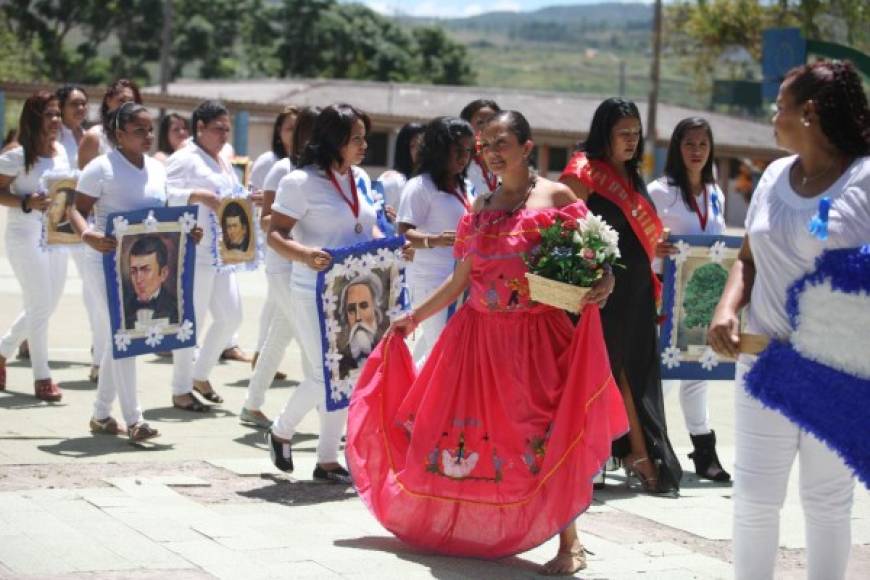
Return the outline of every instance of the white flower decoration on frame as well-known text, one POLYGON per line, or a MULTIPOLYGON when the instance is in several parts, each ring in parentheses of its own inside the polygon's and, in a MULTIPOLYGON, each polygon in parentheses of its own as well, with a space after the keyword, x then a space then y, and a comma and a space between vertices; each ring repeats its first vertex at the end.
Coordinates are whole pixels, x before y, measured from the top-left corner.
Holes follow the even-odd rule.
POLYGON ((129 222, 122 216, 116 216, 113 221, 114 233, 115 237, 122 235, 129 229, 129 222))
POLYGON ((183 230, 186 234, 191 232, 197 225, 197 221, 196 217, 193 213, 189 212, 185 212, 178 220, 183 230))
POLYGON ((680 349, 674 346, 670 346, 662 352, 662 362, 668 369, 674 368, 680 366, 680 349))
POLYGON ((707 346, 701 356, 699 361, 703 369, 710 371, 714 368, 719 364, 719 360, 718 356, 713 349, 709 346, 707 346))
POLYGON ((159 222, 154 215, 154 211, 149 211, 147 216, 142 223, 147 233, 153 233, 157 231, 158 226, 159 222))
POLYGON ((677 253, 670 256, 677 264, 682 264, 688 259, 691 248, 690 244, 689 244, 683 240, 679 240, 675 245, 677 253))
POLYGON ((123 352, 127 350, 132 343, 132 339, 129 334, 121 330, 119 330, 114 336, 114 343, 115 341, 116 350, 123 352))
POLYGON ((708 256, 713 263, 721 264, 721 263, 725 257, 726 247, 725 243, 721 241, 717 241, 710 247, 708 252, 708 256))
POLYGON ((187 342, 192 338, 193 334, 193 324, 191 320, 185 319, 181 325, 179 325, 176 335, 177 339, 182 342, 187 342))
POLYGON ((151 326, 147 330, 147 336, 145 340, 145 344, 153 348, 157 346, 161 343, 163 338, 162 325, 160 324, 156 324, 151 326))

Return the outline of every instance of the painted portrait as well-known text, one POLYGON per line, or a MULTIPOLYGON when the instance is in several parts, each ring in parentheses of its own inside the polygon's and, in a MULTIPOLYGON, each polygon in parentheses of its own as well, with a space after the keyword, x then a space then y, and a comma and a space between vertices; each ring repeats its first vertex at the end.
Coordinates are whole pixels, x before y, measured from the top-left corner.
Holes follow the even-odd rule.
POLYGON ((324 357, 323 366, 327 392, 327 408, 332 411, 347 406, 356 380, 368 357, 382 339, 392 320, 407 308, 407 292, 404 281, 404 263, 400 254, 404 238, 393 237, 360 244, 347 248, 328 250, 333 257, 332 267, 318 274, 317 293, 318 313, 321 325, 324 357))
POLYGON ((193 278, 195 247, 191 232, 196 225, 196 207, 175 207, 111 214, 108 219, 107 234, 116 238, 117 246, 114 252, 104 255, 104 266, 112 327, 114 357, 121 358, 141 354, 189 347, 195 345, 195 331, 193 307, 193 278))
POLYGON ((50 204, 44 214, 45 243, 49 245, 65 245, 81 243, 81 238, 74 230, 69 219, 69 208, 73 205, 76 185, 76 180, 72 178, 63 178, 48 182, 47 187, 50 204))
POLYGON ((257 227, 253 203, 249 198, 239 197, 231 197, 223 200, 218 212, 219 234, 217 251, 220 259, 219 263, 225 265, 238 264, 255 260, 257 256, 257 227))
POLYGON ((736 236, 716 236, 695 235, 691 236, 670 236, 679 252, 664 261, 663 322, 660 335, 660 350, 662 361, 662 379, 732 379, 734 375, 734 362, 720 358, 707 343, 707 334, 714 311, 724 290, 730 268, 735 263, 742 239, 736 236))

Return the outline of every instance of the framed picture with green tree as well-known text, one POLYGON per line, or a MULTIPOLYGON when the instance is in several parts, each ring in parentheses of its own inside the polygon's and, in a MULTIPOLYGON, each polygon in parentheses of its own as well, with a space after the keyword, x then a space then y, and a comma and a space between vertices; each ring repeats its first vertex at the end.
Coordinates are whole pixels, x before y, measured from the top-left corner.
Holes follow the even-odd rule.
POLYGON ((736 236, 686 235, 669 237, 679 251, 663 261, 663 276, 662 321, 659 334, 662 379, 691 379, 730 380, 734 378, 735 365, 733 360, 720 358, 707 343, 707 330, 712 318, 714 310, 725 287, 729 271, 736 258, 743 238, 736 236))

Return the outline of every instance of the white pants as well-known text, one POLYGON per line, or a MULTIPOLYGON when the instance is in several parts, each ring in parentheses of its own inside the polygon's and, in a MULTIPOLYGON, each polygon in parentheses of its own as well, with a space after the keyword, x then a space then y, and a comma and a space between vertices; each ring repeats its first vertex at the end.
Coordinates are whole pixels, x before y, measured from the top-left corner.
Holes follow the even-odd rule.
MULTIPOLYGON (((415 333, 415 339, 413 351, 413 358, 418 367, 422 366, 426 358, 436 342, 447 322, 450 307, 444 309, 423 321, 415 333)), ((434 291, 444 283, 446 277, 435 277, 415 276, 411 273, 409 281, 412 303, 414 307, 418 306, 434 293, 434 291)))
POLYGON ((44 250, 39 247, 39 230, 26 232, 18 231, 11 231, 7 229, 5 241, 9 262, 22 290, 23 310, 0 341, 0 355, 8 359, 23 340, 28 339, 31 364, 34 380, 50 379, 51 375, 48 362, 48 332, 49 320, 57 305, 62 294, 66 276, 68 257, 66 251, 61 250, 53 251, 44 250))
POLYGON ((105 293, 105 286, 103 278, 94 278, 88 274, 86 263, 86 252, 91 250, 82 244, 69 249, 69 253, 82 281, 82 290, 83 300, 88 319, 92 337, 91 345, 92 349, 91 357, 93 365, 99 366, 105 351, 106 340, 109 327, 101 323, 101 319, 97 313, 99 309, 106 309, 105 303, 101 303, 98 294, 100 290, 105 293), (101 285, 101 289, 93 288, 95 284, 101 285))
POLYGON ((111 325, 103 269, 102 254, 87 247, 82 262, 84 269, 83 276, 89 280, 88 287, 92 290, 94 311, 90 313, 98 327, 102 328, 99 334, 105 343, 99 347, 102 353, 96 398, 93 414, 95 419, 102 420, 110 416, 115 397, 119 398, 122 414, 125 422, 129 427, 143 420, 141 407, 138 400, 136 370, 136 357, 117 359, 113 357, 111 345, 111 325))
MULTIPOLYGON (((680 380, 679 384, 680 402, 687 430, 692 435, 704 435, 710 433, 707 399, 708 384, 706 380, 680 380)), ((664 397, 667 397, 674 385, 674 381, 665 381, 664 397)))
POLYGON ((174 366, 172 384, 173 395, 183 395, 191 392, 194 380, 207 382, 211 371, 216 364, 228 341, 240 326, 242 311, 235 272, 219 272, 211 265, 197 263, 195 270, 194 287, 194 307, 196 322, 196 330, 200 347, 197 353, 195 348, 179 349, 173 351, 174 366), (206 313, 211 313, 212 322, 207 332, 204 332, 206 313))
POLYGON ((301 348, 303 360, 303 381, 296 388, 281 414, 273 423, 272 432, 282 439, 291 440, 298 425, 311 409, 317 408, 320 420, 320 430, 317 452, 318 463, 323 464, 337 462, 341 437, 346 423, 347 408, 337 411, 327 412, 325 406, 325 383, 323 374, 321 337, 315 298, 313 290, 292 288, 291 293, 292 312, 291 321, 294 333, 301 348))
MULTIPOLYGON (((272 277, 282 275, 280 274, 273 274, 267 273, 267 296, 260 315, 259 322, 259 329, 255 352, 261 352, 264 346, 274 318, 282 315, 280 309, 276 307, 275 300, 275 291, 273 287, 272 277)), ((289 281, 289 272, 283 276, 289 281)))
POLYGON ((795 456, 799 456, 799 489, 805 518, 807 554, 807 579, 812 580, 839 580, 844 578, 851 545, 850 515, 853 501, 854 479, 842 460, 824 444, 779 413, 766 408, 746 392, 743 385, 743 378, 755 357, 741 355, 737 365, 735 415, 734 537, 733 546, 736 580, 767 580, 773 578, 779 539, 780 511, 785 498, 789 475, 795 456))
MULTIPOLYGON (((290 283, 290 271, 267 275, 268 293, 273 300, 267 302, 263 309, 264 314, 271 307, 272 313, 267 321, 261 320, 261 335, 264 327, 267 331, 264 341, 258 345, 259 357, 248 387, 244 408, 251 410, 259 410, 265 402, 265 393, 272 382, 285 352, 293 337, 291 322, 293 316, 290 283)), ((307 364, 305 357, 303 357, 303 365, 307 364)))

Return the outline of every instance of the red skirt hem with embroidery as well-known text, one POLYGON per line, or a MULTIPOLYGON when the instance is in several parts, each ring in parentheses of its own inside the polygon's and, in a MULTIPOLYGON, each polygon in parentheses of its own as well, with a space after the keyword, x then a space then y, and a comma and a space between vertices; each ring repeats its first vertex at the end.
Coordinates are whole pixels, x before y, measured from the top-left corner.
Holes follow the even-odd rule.
POLYGON ((597 306, 587 307, 575 329, 563 312, 548 308, 508 313, 481 312, 466 305, 449 322, 418 377, 404 340, 397 336, 387 337, 370 356, 360 376, 350 404, 346 454, 355 487, 366 505, 382 525, 408 544, 422 550, 461 556, 498 558, 532 549, 559 532, 588 507, 592 498, 592 480, 610 455, 610 443, 628 430, 624 404, 610 372, 597 306))

